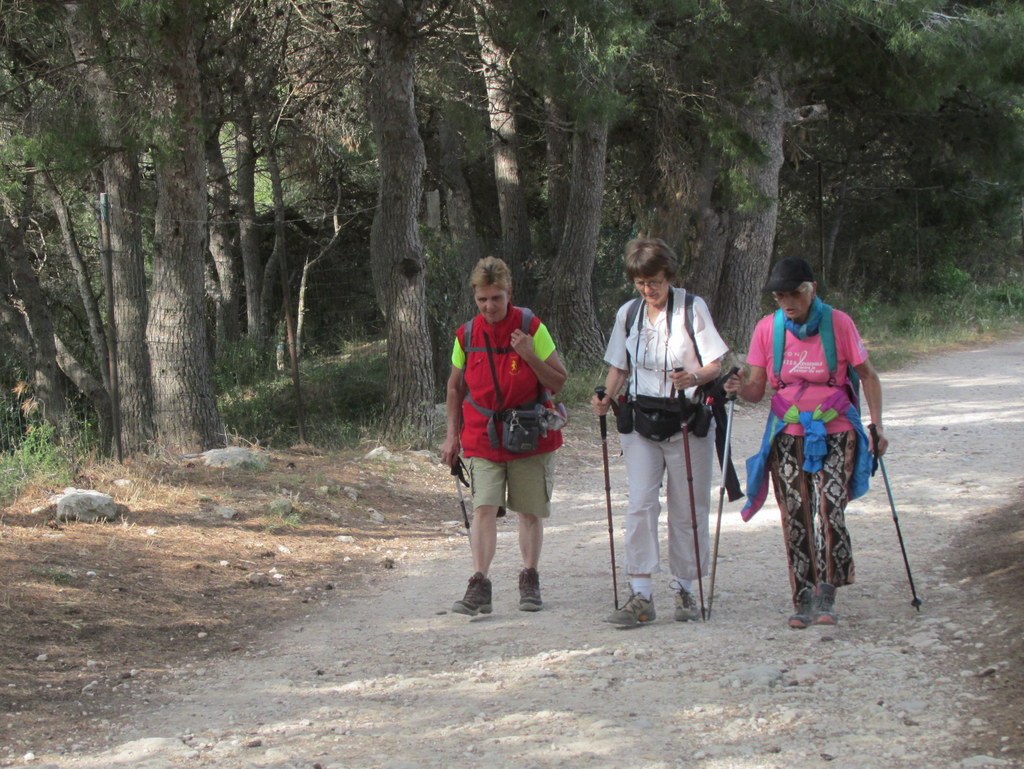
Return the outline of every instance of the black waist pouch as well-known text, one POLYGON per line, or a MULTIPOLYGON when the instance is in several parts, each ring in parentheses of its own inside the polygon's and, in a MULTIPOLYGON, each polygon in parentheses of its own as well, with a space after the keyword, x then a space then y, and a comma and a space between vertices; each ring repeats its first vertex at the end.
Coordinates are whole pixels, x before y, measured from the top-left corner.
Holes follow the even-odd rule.
POLYGON ((620 396, 619 402, 615 405, 616 429, 621 434, 628 434, 633 432, 634 428, 634 412, 633 403, 627 400, 624 396, 620 396))
POLYGON ((682 407, 679 399, 671 398, 660 398, 648 396, 638 395, 633 403, 633 426, 637 433, 644 437, 657 442, 665 441, 682 430, 682 407))

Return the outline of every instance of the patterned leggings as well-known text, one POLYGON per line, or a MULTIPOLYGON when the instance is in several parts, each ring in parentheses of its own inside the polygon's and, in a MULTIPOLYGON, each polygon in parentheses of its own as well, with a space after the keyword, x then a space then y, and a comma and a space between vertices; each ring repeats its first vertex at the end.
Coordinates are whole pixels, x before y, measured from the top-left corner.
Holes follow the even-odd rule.
POLYGON ((802 590, 824 581, 837 587, 854 583, 854 570, 851 541, 845 522, 845 511, 848 501, 848 482, 853 468, 856 440, 851 431, 827 435, 827 451, 822 470, 812 474, 803 471, 803 436, 779 434, 775 440, 770 459, 770 470, 775 494, 780 510, 794 604, 802 590))

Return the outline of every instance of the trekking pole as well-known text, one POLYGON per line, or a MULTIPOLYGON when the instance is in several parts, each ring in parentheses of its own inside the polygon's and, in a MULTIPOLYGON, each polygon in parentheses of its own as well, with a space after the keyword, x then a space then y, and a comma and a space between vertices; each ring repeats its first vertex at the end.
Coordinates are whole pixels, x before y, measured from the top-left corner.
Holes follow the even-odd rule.
POLYGON ((455 478, 455 482, 460 506, 464 521, 465 529, 470 530, 470 522, 462 487, 464 485, 468 488, 469 482, 465 474, 465 466, 460 456, 456 457, 456 461, 451 467, 451 473, 455 478))
POLYGON ((707 619, 704 597, 702 577, 702 570, 699 543, 697 516, 695 506, 695 500, 689 438, 689 428, 685 422, 682 427, 685 462, 694 543, 694 550, 697 566, 697 575, 702 622, 707 619))
MULTIPOLYGON (((610 486, 609 463, 607 441, 607 414, 599 416, 600 435, 601 435, 607 516, 611 565, 614 606, 617 612, 619 608, 618 598, 613 524, 610 486)), ((594 389, 599 400, 604 400, 606 395, 606 387, 599 386, 594 389)))
MULTIPOLYGON (((721 525, 726 487, 726 480, 731 454, 731 434, 733 422, 733 415, 736 399, 736 393, 732 392, 725 395, 728 402, 724 452, 721 463, 722 469, 722 477, 719 492, 719 497, 710 580, 707 610, 707 617, 710 621, 713 606, 713 602, 719 546, 721 525)), ((722 380, 723 382, 739 372, 739 367, 733 367, 722 380)))
MULTIPOLYGON (((875 452, 874 461, 881 469, 886 490, 892 513, 892 518, 895 526, 912 596, 911 605, 919 612, 923 601, 917 595, 912 576, 907 554, 889 478, 886 469, 883 458, 875 452)), ((877 448, 878 435, 876 426, 870 423, 869 428, 872 438, 873 445, 877 448)))

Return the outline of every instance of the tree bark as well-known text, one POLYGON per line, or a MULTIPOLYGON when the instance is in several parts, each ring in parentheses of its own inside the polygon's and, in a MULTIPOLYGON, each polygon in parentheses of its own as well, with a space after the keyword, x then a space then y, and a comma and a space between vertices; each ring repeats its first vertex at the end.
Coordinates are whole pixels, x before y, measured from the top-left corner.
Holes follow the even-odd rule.
POLYGON ((570 163, 572 148, 572 135, 569 129, 570 120, 562 102, 549 95, 545 100, 547 120, 545 125, 548 205, 550 248, 556 253, 561 243, 568 213, 571 190, 570 163))
POLYGON ((378 151, 379 176, 378 205, 371 227, 370 247, 373 281, 378 302, 385 315, 389 372, 385 408, 385 434, 395 438, 403 433, 419 446, 429 445, 434 421, 434 385, 426 311, 424 255, 417 222, 426 154, 418 129, 415 108, 416 21, 420 11, 419 3, 394 3, 384 0, 376 6, 376 24, 368 40, 368 105, 378 151))
POLYGON ((126 453, 149 449, 155 436, 151 366, 146 330, 149 307, 143 246, 141 177, 136 149, 132 147, 134 138, 123 124, 136 110, 128 105, 130 98, 102 62, 116 58, 106 52, 103 34, 97 25, 99 4, 90 3, 66 3, 66 30, 96 116, 102 140, 110 150, 102 165, 103 186, 109 197, 115 334, 107 339, 108 345, 117 347, 122 443, 126 453))
MULTIPOLYGON (((65 248, 74 271, 80 299, 88 322, 89 339, 99 366, 102 385, 105 391, 110 393, 109 351, 98 301, 91 288, 91 279, 86 261, 80 250, 71 215, 66 203, 53 182, 46 173, 42 177, 59 224, 65 248)), ((109 418, 110 408, 109 397, 106 412, 109 418)))
MULTIPOLYGON (((732 116, 740 127, 762 150, 760 155, 740 159, 735 169, 745 181, 754 198, 745 207, 731 211, 728 217, 720 220, 724 230, 724 237, 707 238, 701 241, 697 260, 721 265, 720 277, 714 290, 705 295, 714 310, 717 329, 732 349, 745 349, 752 329, 762 312, 764 294, 762 288, 767 278, 772 258, 779 206, 779 174, 784 160, 783 139, 786 125, 822 117, 826 113, 822 104, 795 109, 788 106, 788 96, 777 73, 770 71, 752 83, 751 98, 746 106, 731 108, 732 116)), ((709 229, 703 235, 720 233, 709 229)))
POLYGON ((489 36, 482 19, 478 19, 478 33, 484 70, 495 177, 502 231, 503 255, 513 274, 513 287, 527 288, 524 282, 530 267, 532 250, 526 199, 519 167, 519 139, 513 104, 513 83, 508 54, 489 36))
POLYGON ((196 35, 187 0, 177 0, 163 27, 164 81, 157 84, 155 111, 161 126, 160 145, 154 148, 157 189, 157 198, 151 315, 148 333, 154 368, 154 390, 159 441, 164 448, 191 452, 224 445, 225 437, 213 394, 211 362, 206 335, 204 304, 204 265, 206 250, 206 170, 202 134, 202 103, 195 47, 196 35))
MULTIPOLYGON (((456 269, 459 276, 468 276, 479 260, 487 254, 477 230, 476 220, 472 206, 472 193, 463 171, 464 148, 462 139, 441 111, 436 111, 433 118, 436 140, 437 172, 444 188, 445 212, 453 250, 458 256, 456 269)), ((451 303, 455 314, 460 317, 475 313, 475 303, 464 278, 459 282, 457 292, 451 303)))
POLYGON ((604 351, 604 334, 598 324, 590 288, 596 256, 601 221, 608 133, 608 124, 604 119, 590 118, 579 122, 573 134, 573 151, 569 210, 574 213, 566 221, 557 259, 552 265, 538 302, 538 308, 552 333, 564 348, 585 360, 599 361, 604 351))
POLYGON ((235 140, 237 170, 236 193, 236 206, 239 222, 239 244, 242 260, 246 304, 247 334, 251 340, 266 341, 269 329, 263 326, 263 272, 255 200, 255 189, 256 153, 254 118, 247 99, 242 99, 242 112, 237 119, 235 140))
MULTIPOLYGON (((32 376, 33 398, 40 408, 44 419, 59 430, 62 426, 66 411, 65 394, 57 360, 53 323, 49 308, 49 301, 41 285, 24 242, 25 234, 24 225, 27 220, 14 223, 5 218, 0 218, 0 257, 6 262, 18 302, 18 308, 24 317, 25 327, 31 340, 30 372, 32 376)), ((34 184, 30 175, 25 182, 25 211, 30 210, 34 184)))
POLYGON ((205 153, 209 174, 210 223, 209 228, 209 251, 216 270, 217 289, 214 295, 217 350, 222 349, 225 343, 237 341, 239 337, 239 317, 238 278, 235 257, 235 230, 231 205, 231 191, 228 174, 221 149, 219 124, 218 129, 208 133, 205 145, 205 153))

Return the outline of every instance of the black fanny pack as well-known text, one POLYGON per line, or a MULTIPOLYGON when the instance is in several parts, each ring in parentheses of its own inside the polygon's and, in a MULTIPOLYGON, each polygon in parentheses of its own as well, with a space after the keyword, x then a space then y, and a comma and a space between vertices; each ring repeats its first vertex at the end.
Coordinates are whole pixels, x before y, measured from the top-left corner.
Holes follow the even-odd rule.
POLYGON ((666 398, 638 395, 635 400, 621 403, 617 419, 618 432, 625 434, 635 431, 641 436, 657 442, 665 441, 681 431, 684 422, 691 433, 696 437, 702 438, 708 435, 712 419, 711 408, 702 402, 695 403, 678 398, 666 398))
POLYGON ((507 451, 515 453, 526 453, 536 451, 541 438, 547 435, 547 427, 546 412, 542 405, 535 404, 528 407, 522 407, 508 410, 502 413, 501 417, 502 425, 502 435, 501 444, 507 451))
POLYGON ((639 395, 631 403, 633 414, 633 427, 638 434, 644 437, 657 442, 665 441, 681 431, 682 419, 682 408, 680 400, 676 398, 664 398, 639 395))

